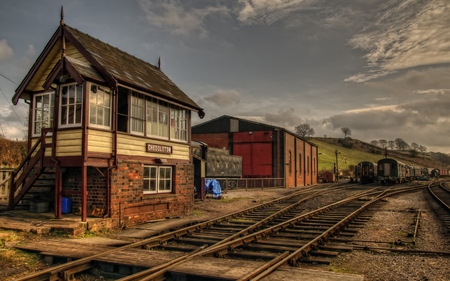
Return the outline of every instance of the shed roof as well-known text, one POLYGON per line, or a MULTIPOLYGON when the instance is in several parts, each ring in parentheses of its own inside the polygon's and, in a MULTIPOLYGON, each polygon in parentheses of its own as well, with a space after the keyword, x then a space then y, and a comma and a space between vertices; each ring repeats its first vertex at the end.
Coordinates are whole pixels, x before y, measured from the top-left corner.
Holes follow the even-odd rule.
POLYGON ((273 131, 278 130, 292 135, 304 141, 312 146, 317 147, 314 143, 310 142, 304 138, 295 133, 288 130, 282 127, 276 126, 255 121, 227 115, 223 115, 218 117, 194 126, 192 126, 192 134, 211 133, 223 133, 230 132, 230 124, 229 119, 239 120, 239 132, 252 130, 255 131, 260 131, 269 130, 273 131))

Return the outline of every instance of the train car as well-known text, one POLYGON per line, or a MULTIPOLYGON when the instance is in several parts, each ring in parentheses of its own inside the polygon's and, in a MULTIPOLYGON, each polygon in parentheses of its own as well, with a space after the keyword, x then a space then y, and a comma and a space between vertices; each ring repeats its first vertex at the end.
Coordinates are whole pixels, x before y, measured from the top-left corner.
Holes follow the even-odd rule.
POLYGON ((376 181, 377 181, 377 164, 372 162, 367 161, 363 161, 363 162, 358 163, 355 168, 355 172, 356 180, 358 180, 359 178, 360 183, 366 184, 367 183, 372 183, 376 181))
POLYGON ((429 180, 430 178, 429 169, 427 168, 420 168, 420 170, 418 174, 418 178, 416 179, 423 180, 429 180))
POLYGON ((409 165, 405 165, 406 167, 406 180, 409 181, 413 181, 417 179, 419 175, 419 169, 413 166, 409 165))
POLYGON ((407 181, 406 174, 407 169, 405 164, 394 159, 389 158, 385 158, 378 161, 377 166, 377 173, 378 179, 382 184, 391 183, 395 184, 396 183, 401 183, 407 181))
POLYGON ((436 180, 438 180, 440 175, 440 170, 438 169, 432 169, 430 173, 430 177, 436 180))

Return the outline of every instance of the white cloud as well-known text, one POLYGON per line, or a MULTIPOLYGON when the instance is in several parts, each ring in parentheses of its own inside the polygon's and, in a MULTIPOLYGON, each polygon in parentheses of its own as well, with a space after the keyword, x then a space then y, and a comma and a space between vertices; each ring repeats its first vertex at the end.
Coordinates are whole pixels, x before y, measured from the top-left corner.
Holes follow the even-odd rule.
POLYGON ((282 19, 295 12, 306 9, 310 8, 312 4, 316 3, 318 0, 239 0, 238 20, 245 24, 265 24, 269 25, 277 21, 282 19))
POLYGON ((450 17, 448 13, 450 6, 450 2, 446 0, 417 1, 413 0, 393 0, 381 10, 380 15, 369 27, 353 37, 349 42, 353 47, 367 52, 365 56, 368 69, 368 73, 355 75, 345 81, 358 82, 364 82, 399 70, 421 66, 450 63, 450 17))
POLYGON ((241 99, 241 94, 235 90, 216 90, 214 94, 210 96, 204 97, 204 100, 213 104, 218 107, 230 107, 230 106, 239 104, 241 99))
POLYGON ((139 3, 145 14, 148 22, 153 26, 169 29, 172 33, 182 35, 188 35, 196 32, 201 37, 205 37, 209 34, 205 27, 205 18, 217 15, 227 15, 229 11, 227 7, 218 5, 202 8, 188 8, 183 6, 181 2, 172 0, 157 1, 159 2, 144 0, 140 0, 139 3))
POLYGON ((1 62, 10 58, 14 55, 14 53, 13 49, 9 46, 7 41, 5 39, 1 39, 3 40, 0 40, 0 62, 1 62))

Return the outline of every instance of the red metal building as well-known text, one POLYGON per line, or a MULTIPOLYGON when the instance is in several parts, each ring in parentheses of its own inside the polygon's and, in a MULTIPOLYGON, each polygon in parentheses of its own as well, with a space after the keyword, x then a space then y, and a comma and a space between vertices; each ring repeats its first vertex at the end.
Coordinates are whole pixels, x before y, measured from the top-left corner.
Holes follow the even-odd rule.
POLYGON ((232 155, 237 155, 242 156, 242 176, 248 178, 283 178, 285 183, 285 187, 292 187, 312 185, 317 183, 318 157, 318 147, 297 135, 283 128, 230 116, 225 115, 192 127, 192 139, 206 143, 211 147, 224 148, 229 150, 232 155))

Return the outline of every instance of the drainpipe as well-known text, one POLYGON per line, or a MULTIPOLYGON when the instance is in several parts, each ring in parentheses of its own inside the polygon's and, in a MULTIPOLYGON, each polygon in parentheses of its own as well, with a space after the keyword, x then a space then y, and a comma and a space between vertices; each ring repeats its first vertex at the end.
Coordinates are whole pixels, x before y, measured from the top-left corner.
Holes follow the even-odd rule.
MULTIPOLYGON (((118 167, 117 150, 117 140, 118 134, 117 129, 118 111, 117 113, 118 103, 118 87, 116 83, 116 86, 112 89, 112 93, 114 97, 112 107, 112 118, 113 118, 112 122, 113 136, 112 145, 112 149, 113 165, 107 168, 106 179, 106 209, 103 218, 109 217, 111 214, 111 170, 118 167)), ((109 161, 108 164, 109 166, 109 161)))

